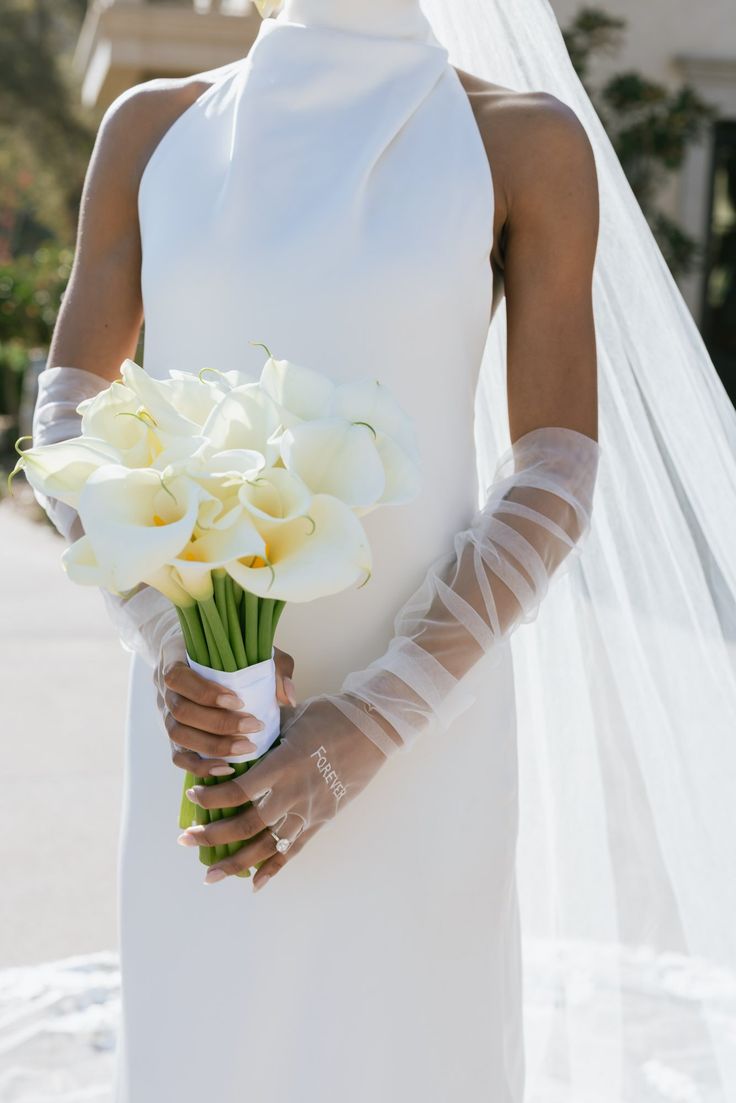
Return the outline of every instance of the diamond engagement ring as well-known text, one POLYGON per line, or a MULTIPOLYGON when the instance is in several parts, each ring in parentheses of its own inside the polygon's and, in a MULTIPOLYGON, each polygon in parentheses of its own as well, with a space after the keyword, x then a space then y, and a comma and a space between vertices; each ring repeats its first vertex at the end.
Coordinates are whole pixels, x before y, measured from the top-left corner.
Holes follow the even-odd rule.
POLYGON ((279 837, 274 831, 269 829, 270 833, 276 842, 276 850, 281 853, 285 853, 291 845, 291 840, 279 837))

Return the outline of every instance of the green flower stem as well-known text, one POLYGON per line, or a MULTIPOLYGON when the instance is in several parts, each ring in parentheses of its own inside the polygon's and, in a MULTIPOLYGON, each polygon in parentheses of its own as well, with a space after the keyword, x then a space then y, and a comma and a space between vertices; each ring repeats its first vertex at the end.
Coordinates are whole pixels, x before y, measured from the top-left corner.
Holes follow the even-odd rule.
POLYGON ((219 669, 223 671, 234 672, 237 668, 235 657, 229 642, 225 628, 219 614, 214 598, 198 601, 199 608, 203 618, 203 622, 208 625, 213 636, 222 664, 219 669))
POLYGON ((208 661, 204 664, 216 670, 223 670, 223 663, 216 643, 215 638, 207 618, 201 615, 201 608, 198 615, 200 615, 203 630, 206 640, 208 655, 208 661))
POLYGON ((254 665, 258 660, 258 634, 259 598, 245 589, 244 594, 244 623, 245 645, 247 656, 247 665, 254 665))
MULTIPOLYGON (((187 640, 187 650, 193 660, 205 666, 211 665, 209 651, 198 610, 196 604, 188 607, 178 607, 177 610, 181 621, 186 623, 191 643, 187 640)), ((185 640, 188 638, 184 630, 185 640)))
POLYGON ((272 599, 262 598, 260 604, 258 626, 258 661, 264 661, 270 658, 273 643, 272 615, 274 602, 272 599))
POLYGON ((243 588, 233 578, 229 576, 235 600, 236 606, 239 610, 244 593, 243 588))
POLYGON ((195 658, 194 651, 194 646, 188 624, 183 614, 181 607, 175 606, 177 612, 180 625, 184 639, 187 652, 193 659, 195 658))
POLYGON ((212 570, 211 575, 213 583, 214 593, 214 599, 217 610, 223 625, 227 627, 227 612, 225 591, 226 573, 223 568, 212 570))
MULTIPOLYGON (((214 859, 214 848, 210 846, 203 846, 198 848, 200 861, 207 866, 211 865, 214 859)), ((195 804, 197 824, 207 825, 211 822, 210 817, 209 810, 195 804)), ((197 784, 206 785, 210 784, 215 778, 205 777, 197 777, 197 784)))
MULTIPOLYGON (((192 660, 206 666, 211 665, 208 647, 196 605, 188 607, 176 607, 185 640, 187 651, 192 660)), ((190 771, 186 771, 183 780, 179 819, 179 827, 183 830, 190 826, 193 822, 197 822, 197 806, 190 801, 185 791, 196 783, 197 779, 190 771)))
POLYGON ((276 628, 280 617, 286 604, 285 600, 274 600, 272 620, 272 628, 273 636, 275 636, 276 628))
POLYGON ((228 634, 238 668, 241 669, 247 666, 247 657, 234 594, 232 581, 228 575, 225 581, 225 594, 227 617, 228 634))
MULTIPOLYGON (((221 781, 230 780, 234 780, 243 775, 250 766, 251 762, 232 763, 235 773, 228 778, 222 778, 221 781)), ((236 840, 225 844, 226 852, 223 857, 231 856, 237 852, 243 844, 243 841, 236 840)), ((238 814, 243 810, 244 805, 224 808, 222 810, 223 818, 228 818, 238 814)))
POLYGON ((186 790, 194 785, 196 780, 194 775, 190 771, 186 771, 182 791, 182 798, 180 807, 179 824, 180 829, 184 830, 196 821, 196 806, 189 799, 186 794, 186 790))
MULTIPOLYGON (((213 855, 212 861, 219 861, 220 859, 228 857, 229 852, 226 844, 219 844, 209 848, 213 855)), ((209 818, 211 823, 215 823, 223 818, 223 809, 215 807, 209 809, 209 818)), ((220 783, 222 779, 212 775, 208 775, 207 784, 212 786, 220 783)))

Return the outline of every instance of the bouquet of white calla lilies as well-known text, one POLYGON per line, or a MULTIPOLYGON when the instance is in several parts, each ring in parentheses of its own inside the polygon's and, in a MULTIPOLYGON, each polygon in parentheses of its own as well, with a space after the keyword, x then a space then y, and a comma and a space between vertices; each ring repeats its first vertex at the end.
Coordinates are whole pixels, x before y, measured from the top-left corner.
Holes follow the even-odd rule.
MULTIPOLYGON (((359 517, 378 506, 407 501, 419 492, 420 476, 414 426, 392 395, 376 380, 339 384, 312 368, 273 358, 269 354, 258 380, 238 370, 203 369, 198 375, 173 369, 166 379, 153 378, 130 358, 121 363, 120 378, 76 408, 82 419, 80 437, 23 451, 13 474, 22 468, 33 488, 76 509, 85 533, 62 553, 63 566, 72 581, 126 595, 143 584, 159 590, 177 609, 190 666, 247 697, 250 688, 261 704, 252 711, 266 726, 253 737, 257 750, 227 759, 240 775, 278 740, 280 720, 277 706, 273 641, 278 621, 286 602, 307 602, 367 583, 372 572, 370 545, 359 517)), ((215 784, 218 779, 185 775, 179 823, 182 828, 211 812, 189 803, 185 790, 197 781, 215 784)), ((199 858, 208 865, 216 855, 203 846, 199 858)))

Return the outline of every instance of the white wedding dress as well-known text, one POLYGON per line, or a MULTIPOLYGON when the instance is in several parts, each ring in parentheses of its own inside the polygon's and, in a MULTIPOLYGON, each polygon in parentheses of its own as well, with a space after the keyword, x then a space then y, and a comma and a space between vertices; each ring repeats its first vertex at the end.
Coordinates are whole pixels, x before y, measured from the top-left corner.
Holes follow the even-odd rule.
MULTIPOLYGON (((378 510, 364 518, 375 561, 370 584, 311 604, 286 606, 275 642, 294 656, 297 697, 338 689, 345 675, 385 652, 395 613, 479 505, 473 427, 475 387, 490 320, 493 189, 487 156, 460 79, 415 5, 366 0, 289 0, 278 18, 264 21, 250 54, 206 76, 212 83, 165 133, 144 171, 139 193, 146 370, 161 377, 171 369, 240 368, 258 375, 266 353, 249 342, 264 342, 276 356, 313 366, 341 381, 375 376, 390 387, 416 424, 425 476, 423 490, 410 504, 378 510)), ((524 1077, 519 909, 515 873, 518 808, 516 726, 510 646, 504 641, 473 705, 445 735, 431 734, 388 762, 366 790, 258 894, 240 877, 206 887, 196 852, 176 845, 182 772, 173 766, 149 667, 136 655, 131 670, 119 891, 123 1015, 116 1059, 115 1103, 376 1103, 521 1103, 524 1077)))

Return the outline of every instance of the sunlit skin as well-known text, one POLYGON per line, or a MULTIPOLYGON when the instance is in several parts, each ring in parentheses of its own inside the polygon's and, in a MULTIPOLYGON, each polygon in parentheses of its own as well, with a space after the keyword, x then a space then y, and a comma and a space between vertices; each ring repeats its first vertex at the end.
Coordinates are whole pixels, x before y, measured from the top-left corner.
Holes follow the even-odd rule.
MULTIPOLYGON (((598 186, 592 150, 584 128, 570 108, 548 93, 518 93, 456 70, 473 112, 488 157, 494 184, 494 233, 490 262, 494 276, 488 322, 505 295, 507 316, 507 390, 511 442, 534 429, 547 425, 572 428, 597 440, 597 368, 592 296, 592 275, 598 232, 598 186)), ((167 128, 210 84, 191 78, 158 78, 130 88, 109 107, 101 123, 84 184, 74 264, 49 351, 48 365, 74 365, 113 381, 124 358, 135 358, 143 317, 140 281, 141 245, 137 212, 137 190, 144 166, 167 128)), ((205 771, 199 756, 234 754, 233 739, 253 731, 256 722, 241 702, 178 661, 164 671, 166 718, 174 765, 200 775, 205 771)), ((256 890, 294 858, 315 831, 302 833, 286 854, 274 853, 274 842, 252 806, 241 814, 210 824, 191 840, 196 846, 248 839, 249 845, 229 859, 216 864, 231 875, 265 857, 253 880, 256 890)), ((205 806, 231 807, 245 802, 237 780, 206 788, 198 802, 205 806)), ((280 704, 287 704, 294 658, 276 649, 277 691, 280 704)))

